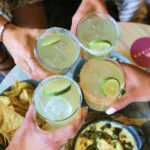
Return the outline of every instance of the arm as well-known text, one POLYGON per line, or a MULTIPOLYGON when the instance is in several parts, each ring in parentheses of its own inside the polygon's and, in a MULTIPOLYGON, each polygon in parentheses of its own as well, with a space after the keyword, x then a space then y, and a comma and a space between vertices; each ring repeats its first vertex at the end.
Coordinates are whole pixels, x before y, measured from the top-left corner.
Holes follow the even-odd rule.
POLYGON ((65 127, 58 129, 59 130, 47 131, 41 130, 37 125, 35 121, 36 117, 36 112, 34 108, 33 104, 31 104, 26 116, 21 126, 16 132, 11 141, 7 149, 5 150, 59 150, 61 146, 65 144, 68 140, 74 137, 79 129, 83 124, 86 117, 87 112, 87 108, 85 107, 83 107, 80 111, 78 115, 73 122, 69 125, 65 127))
POLYGON ((88 13, 96 11, 101 12, 108 13, 108 11, 103 1, 104 0, 82 0, 82 1, 79 7, 74 15, 72 19, 72 23, 71 30, 75 35, 76 33, 76 27, 80 19, 88 13))
POLYGON ((123 108, 129 104, 135 102, 143 102, 150 101, 150 73, 148 73, 140 69, 135 66, 127 64, 122 63, 122 66, 125 72, 125 76, 126 92, 113 106, 106 111, 106 113, 110 115, 111 114, 123 108))
MULTIPOLYGON (((16 10, 13 14, 13 20, 14 24, 11 24, 7 25, 3 33, 2 37, 2 41, 12 56, 15 62, 24 72, 26 74, 32 79, 37 80, 41 80, 48 76, 53 75, 47 71, 40 66, 37 62, 34 56, 33 49, 34 49, 37 36, 43 31, 40 27, 47 27, 42 24, 47 22, 42 20, 45 18, 44 20, 46 20, 43 7, 42 9, 42 3, 38 4, 28 5, 20 8, 16 10), (31 68, 31 72, 26 72, 29 67, 31 68), (25 15, 28 14, 28 17, 25 15)), ((8 21, 4 18, 5 17, 0 16, 0 25, 3 24, 8 21)))

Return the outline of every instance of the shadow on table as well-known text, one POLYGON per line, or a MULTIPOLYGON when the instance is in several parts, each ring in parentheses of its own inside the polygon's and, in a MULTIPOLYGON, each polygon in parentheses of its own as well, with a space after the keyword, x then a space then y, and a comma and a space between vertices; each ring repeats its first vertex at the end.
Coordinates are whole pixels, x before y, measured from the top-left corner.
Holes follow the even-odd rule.
POLYGON ((149 150, 150 148, 150 137, 149 139, 150 135, 150 130, 146 130, 149 129, 150 125, 150 121, 149 121, 145 123, 144 123, 141 128, 142 128, 143 131, 145 136, 145 142, 146 144, 143 150, 149 150))

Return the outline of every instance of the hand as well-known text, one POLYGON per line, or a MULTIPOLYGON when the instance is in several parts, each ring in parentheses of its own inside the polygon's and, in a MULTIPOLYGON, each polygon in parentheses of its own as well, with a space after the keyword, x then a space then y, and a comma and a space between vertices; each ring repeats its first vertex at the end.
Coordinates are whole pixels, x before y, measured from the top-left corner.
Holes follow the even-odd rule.
POLYGON ((123 63, 121 64, 125 72, 125 77, 126 93, 112 106, 106 111, 107 114, 111 114, 123 108, 129 104, 135 102, 142 102, 149 101, 150 99, 150 73, 148 73, 140 69, 135 66, 123 63))
POLYGON ((83 124, 87 114, 87 108, 85 107, 83 107, 80 111, 78 115, 73 122, 69 125, 65 127, 58 129, 59 130, 47 131, 41 130, 37 125, 35 121, 36 116, 36 112, 34 108, 33 104, 31 104, 26 116, 21 126, 16 132, 11 141, 7 149, 5 150, 57 150, 69 140, 67 139, 70 139, 74 137, 79 129, 83 124))
POLYGON ((7 25, 5 31, 4 29, 3 38, 3 42, 14 59, 15 62, 24 72, 26 74, 32 79, 37 80, 41 80, 53 74, 51 74, 40 66, 36 60, 35 56, 34 58, 34 54, 33 50, 35 47, 36 40, 37 36, 44 30, 39 29, 21 28, 16 26, 12 24, 8 24, 10 25, 7 25), (32 68, 31 72, 27 72, 26 70, 30 67, 32 68))
POLYGON ((74 15, 72 19, 72 23, 71 30, 75 35, 76 33, 76 28, 79 21, 82 17, 91 12, 97 11, 100 12, 108 13, 108 11, 103 1, 104 0, 92 0, 94 1, 90 0, 82 0, 82 1, 79 7, 74 15))

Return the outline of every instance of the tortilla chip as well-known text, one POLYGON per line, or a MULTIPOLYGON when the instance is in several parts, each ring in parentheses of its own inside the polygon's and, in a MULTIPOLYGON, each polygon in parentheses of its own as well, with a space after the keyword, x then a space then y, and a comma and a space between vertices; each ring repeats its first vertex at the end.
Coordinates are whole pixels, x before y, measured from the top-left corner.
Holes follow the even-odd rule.
MULTIPOLYGON (((33 102, 33 100, 32 99, 35 87, 31 84, 27 82, 23 82, 15 81, 11 88, 2 94, 6 95, 4 96, 0 96, 0 144, 4 145, 5 146, 10 142, 15 132, 21 125, 28 110, 29 106, 29 104, 33 102)), ((37 121, 41 128, 45 122, 44 120, 39 117, 38 117, 37 121)))
POLYGON ((29 106, 29 103, 23 105, 18 99, 14 97, 10 97, 11 104, 14 106, 16 106, 23 109, 28 110, 29 106))
POLYGON ((7 107, 3 105, 3 107, 1 107, 3 114, 3 120, 2 124, 0 128, 0 129, 1 134, 3 132, 9 132, 14 130, 20 127, 21 124, 24 118, 25 117, 23 117, 19 114, 15 112, 13 107, 11 106, 12 107, 7 107))
POLYGON ((32 101, 32 99, 34 91, 33 89, 29 89, 25 88, 26 89, 23 89, 19 96, 20 102, 23 104, 31 103, 32 101))
POLYGON ((0 102, 2 102, 5 106, 9 106, 11 103, 10 99, 8 98, 10 97, 4 96, 0 96, 0 102))
POLYGON ((19 95, 22 90, 22 89, 27 88, 35 89, 33 88, 35 87, 31 84, 26 82, 19 82, 19 84, 17 80, 13 86, 12 85, 12 90, 4 92, 3 93, 4 95, 14 97, 19 96, 19 95))

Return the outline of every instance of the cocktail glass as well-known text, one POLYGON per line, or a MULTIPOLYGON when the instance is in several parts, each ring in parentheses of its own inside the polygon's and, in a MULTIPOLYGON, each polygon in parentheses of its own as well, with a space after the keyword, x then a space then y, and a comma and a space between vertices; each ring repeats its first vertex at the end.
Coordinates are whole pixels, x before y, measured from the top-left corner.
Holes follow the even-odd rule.
POLYGON ((38 62, 42 67, 51 72, 54 74, 63 74, 67 72, 76 62, 80 55, 80 48, 79 43, 76 37, 69 31, 63 28, 56 27, 52 27, 52 28, 47 29, 37 38, 36 43, 36 47, 34 51, 35 56, 38 62))
POLYGON ((125 81, 124 77, 125 78, 124 72, 122 68, 119 63, 115 61, 110 59, 102 60, 91 59, 85 63, 80 73, 80 84, 85 100, 89 106, 91 108, 95 110, 101 111, 105 111, 106 110, 118 100, 118 96, 119 97, 124 86, 125 81))
POLYGON ((96 58, 102 60, 106 59, 110 54, 116 43, 119 37, 119 29, 118 25, 114 19, 109 15, 105 13, 99 12, 92 12, 83 17, 82 17, 77 26, 77 31, 76 29, 77 36, 80 42, 84 56, 87 59, 96 58))
POLYGON ((82 95, 81 90, 79 86, 73 79, 66 76, 60 75, 56 75, 49 77, 44 80, 39 84, 35 90, 33 98, 33 100, 36 110, 41 117, 51 125, 52 129, 56 129, 67 125, 73 120, 81 106, 82 100, 82 95), (63 88, 62 82, 66 82, 70 84, 70 85, 61 91, 60 91, 54 95, 54 93, 50 95, 46 92, 45 94, 45 88, 46 90, 49 86, 54 88, 55 91, 58 88, 56 87, 61 87, 63 88), (57 82, 57 83, 55 82, 56 80, 57 82))

